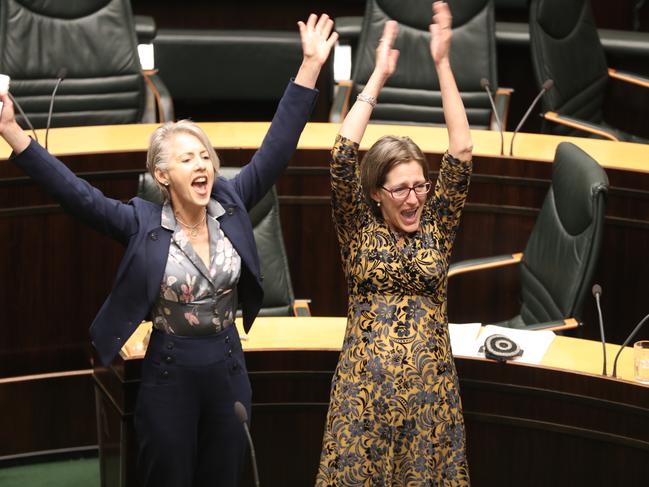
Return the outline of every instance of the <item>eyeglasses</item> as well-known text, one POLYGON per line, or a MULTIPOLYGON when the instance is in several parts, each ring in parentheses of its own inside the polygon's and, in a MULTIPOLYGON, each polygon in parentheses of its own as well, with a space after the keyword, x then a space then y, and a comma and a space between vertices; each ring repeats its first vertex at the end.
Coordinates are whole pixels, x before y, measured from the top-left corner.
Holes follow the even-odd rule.
POLYGON ((412 187, 403 187, 391 190, 382 186, 381 188, 386 191, 389 192, 393 199, 398 200, 404 200, 408 198, 411 191, 414 191, 417 196, 422 196, 428 194, 432 186, 431 182, 427 181, 427 182, 416 185, 412 187))

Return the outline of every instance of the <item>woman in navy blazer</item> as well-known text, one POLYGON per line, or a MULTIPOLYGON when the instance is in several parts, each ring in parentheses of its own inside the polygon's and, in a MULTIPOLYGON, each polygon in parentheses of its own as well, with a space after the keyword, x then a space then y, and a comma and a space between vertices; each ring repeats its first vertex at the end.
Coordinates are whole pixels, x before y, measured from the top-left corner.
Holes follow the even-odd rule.
POLYGON ((303 50, 303 62, 294 80, 288 84, 264 141, 248 165, 231 181, 218 177, 218 159, 204 132, 188 120, 164 125, 153 133, 146 163, 168 201, 163 207, 136 197, 126 204, 108 197, 77 176, 33 140, 17 124, 9 95, 0 94, 4 107, 0 119, 0 134, 13 149, 12 160, 58 201, 64 209, 97 230, 120 241, 127 247, 111 292, 91 326, 92 341, 104 366, 110 363, 140 322, 153 314, 156 324, 145 358, 135 418, 139 447, 138 470, 143 486, 237 486, 246 449, 245 434, 234 413, 234 402, 243 402, 250 415, 251 393, 242 351, 232 314, 238 300, 241 304, 245 330, 250 327, 259 310, 263 295, 259 263, 252 228, 247 212, 270 189, 289 162, 318 95, 314 83, 337 38, 332 22, 325 14, 318 18, 312 14, 306 23, 298 22, 303 50), (191 286, 179 286, 173 272, 181 272, 195 264, 196 275, 186 277, 194 285, 197 278, 209 291, 197 305, 191 286), (213 283, 227 275, 223 289, 213 283), (205 302, 215 305, 209 309, 206 327, 205 302), (163 300, 171 292, 176 302, 163 300))

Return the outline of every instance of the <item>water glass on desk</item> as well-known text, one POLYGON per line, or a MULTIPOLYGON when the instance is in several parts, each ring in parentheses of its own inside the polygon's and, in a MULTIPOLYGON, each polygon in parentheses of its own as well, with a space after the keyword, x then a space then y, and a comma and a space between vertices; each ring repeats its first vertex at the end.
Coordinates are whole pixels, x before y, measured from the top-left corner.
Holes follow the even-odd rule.
POLYGON ((635 343, 633 348, 634 352, 634 376, 637 381, 644 383, 649 383, 649 340, 643 340, 635 343))

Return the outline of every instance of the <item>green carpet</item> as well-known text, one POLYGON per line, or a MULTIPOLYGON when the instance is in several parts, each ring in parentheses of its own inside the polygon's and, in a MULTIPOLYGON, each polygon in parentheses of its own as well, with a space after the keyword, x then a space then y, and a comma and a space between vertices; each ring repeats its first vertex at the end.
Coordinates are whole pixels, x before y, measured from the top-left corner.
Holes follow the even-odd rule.
POLYGON ((0 468, 0 486, 5 487, 99 487, 100 482, 98 458, 81 459, 21 466, 6 468, 0 468))

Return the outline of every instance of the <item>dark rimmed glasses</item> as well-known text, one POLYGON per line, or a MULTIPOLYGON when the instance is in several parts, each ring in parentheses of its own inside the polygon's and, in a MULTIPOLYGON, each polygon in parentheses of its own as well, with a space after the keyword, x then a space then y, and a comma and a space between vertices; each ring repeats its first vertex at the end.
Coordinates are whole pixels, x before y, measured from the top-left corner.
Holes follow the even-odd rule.
POLYGON ((391 190, 383 186, 381 188, 389 193, 394 200, 401 201, 405 200, 409 197, 411 190, 418 196, 423 196, 429 193, 432 186, 431 182, 427 181, 428 182, 423 183, 410 187, 402 187, 395 189, 391 190))

